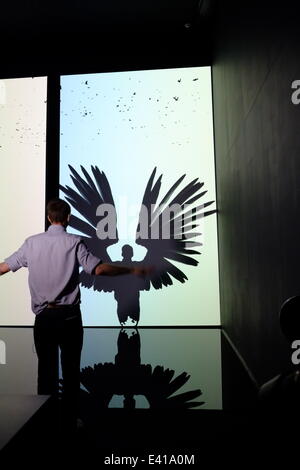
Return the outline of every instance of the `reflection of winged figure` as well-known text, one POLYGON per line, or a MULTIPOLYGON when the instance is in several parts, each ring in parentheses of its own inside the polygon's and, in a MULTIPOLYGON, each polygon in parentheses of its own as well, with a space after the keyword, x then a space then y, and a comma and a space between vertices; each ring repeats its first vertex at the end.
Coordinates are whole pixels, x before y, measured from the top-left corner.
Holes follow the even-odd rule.
MULTIPOLYGON (((173 185, 162 199, 158 202, 161 185, 162 174, 155 181, 156 167, 150 177, 143 197, 136 234, 136 243, 145 247, 147 252, 143 262, 132 262, 133 250, 130 245, 124 245, 122 251, 123 260, 118 262, 127 266, 140 264, 152 266, 154 269, 146 279, 141 279, 131 274, 115 277, 93 276, 81 271, 80 278, 81 285, 98 291, 113 292, 118 305, 118 319, 123 326, 130 316, 133 323, 137 324, 140 316, 139 294, 141 290, 149 290, 151 286, 157 289, 173 284, 173 278, 183 283, 188 279, 184 272, 175 265, 173 261, 188 265, 196 266, 199 262, 193 257, 201 253, 194 249, 203 244, 194 240, 200 233, 193 231, 198 227, 197 220, 215 212, 215 210, 204 211, 213 201, 207 202, 197 206, 195 202, 204 195, 207 191, 198 192, 204 184, 195 179, 180 190, 178 188, 186 175, 181 176, 173 185)), ((108 247, 118 242, 117 223, 117 216, 110 220, 109 235, 105 238, 96 236, 100 221, 104 225, 107 212, 96 213, 99 206, 116 208, 114 202, 110 186, 105 174, 96 167, 90 166, 95 182, 85 168, 81 166, 84 179, 69 165, 73 182, 78 191, 60 185, 60 189, 64 192, 68 201, 86 220, 71 215, 69 225, 84 234, 83 238, 91 251, 105 263, 113 263, 107 252, 108 247)))
POLYGON ((118 352, 115 358, 115 363, 99 363, 83 368, 80 375, 81 384, 85 387, 86 391, 81 388, 81 403, 86 412, 90 406, 90 415, 95 416, 95 410, 107 408, 114 395, 124 396, 124 408, 136 408, 134 395, 143 395, 147 400, 150 408, 169 409, 186 409, 197 408, 203 405, 204 401, 194 401, 202 395, 202 391, 198 389, 178 393, 183 386, 187 384, 191 376, 186 371, 176 375, 174 370, 166 368, 160 365, 141 364, 141 341, 137 328, 130 337, 125 329, 121 329, 117 342, 118 352))

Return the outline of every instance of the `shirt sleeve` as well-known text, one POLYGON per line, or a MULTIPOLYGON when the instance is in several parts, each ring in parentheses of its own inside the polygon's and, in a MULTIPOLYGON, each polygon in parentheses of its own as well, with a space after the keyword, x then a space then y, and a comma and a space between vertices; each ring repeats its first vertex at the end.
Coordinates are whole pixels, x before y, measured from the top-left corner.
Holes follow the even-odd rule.
POLYGON ((81 240, 78 245, 77 250, 77 258, 79 263, 83 268, 86 273, 91 274, 96 266, 100 263, 103 262, 99 258, 93 255, 88 249, 85 243, 81 240))
POLYGON ((27 247, 26 240, 21 247, 15 252, 10 256, 3 261, 9 266, 10 270, 14 272, 21 268, 22 267, 27 267, 28 265, 26 251, 26 245, 27 247))

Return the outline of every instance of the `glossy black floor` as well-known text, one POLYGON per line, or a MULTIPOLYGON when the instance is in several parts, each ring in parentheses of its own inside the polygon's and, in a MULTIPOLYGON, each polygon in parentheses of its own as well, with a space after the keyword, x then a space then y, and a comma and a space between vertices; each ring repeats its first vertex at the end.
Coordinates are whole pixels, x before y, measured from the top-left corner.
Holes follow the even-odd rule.
MULTIPOLYGON (((287 428, 292 436, 290 417, 262 411, 258 405, 256 388, 222 331, 217 328, 146 328, 122 330, 117 328, 86 328, 82 356, 82 388, 79 413, 80 425, 76 431, 67 429, 62 423, 60 403, 50 399, 46 404, 5 449, 4 454, 10 458, 23 454, 29 459, 39 451, 47 460, 64 456, 69 459, 97 460, 97 466, 114 463, 131 467, 139 465, 198 464, 205 458, 216 462, 227 457, 232 463, 242 451, 247 461, 263 455, 269 459, 274 453, 274 443, 278 437, 278 447, 282 442, 282 430, 287 428), (131 461, 129 457, 139 456, 139 461, 131 461)), ((0 394, 19 394, 32 395, 36 393, 36 369, 37 363, 31 328, 0 328, 1 351, 0 382, 0 394)))

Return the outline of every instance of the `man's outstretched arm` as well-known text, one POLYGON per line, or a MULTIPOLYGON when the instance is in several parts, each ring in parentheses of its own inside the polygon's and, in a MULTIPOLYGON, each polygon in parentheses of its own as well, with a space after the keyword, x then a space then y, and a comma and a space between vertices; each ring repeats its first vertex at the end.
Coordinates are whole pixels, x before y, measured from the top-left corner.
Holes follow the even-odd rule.
POLYGON ((93 274, 95 275, 99 275, 114 276, 128 274, 134 274, 138 276, 143 277, 148 274, 148 270, 146 268, 128 267, 105 263, 99 263, 95 268, 93 274))
POLYGON ((78 245, 77 254, 78 262, 83 268, 86 273, 99 276, 99 275, 110 276, 116 276, 128 274, 133 274, 139 277, 145 277, 153 270, 142 266, 138 267, 133 267, 119 265, 116 263, 102 263, 100 259, 92 254, 88 249, 86 245, 82 239, 78 245), (95 262, 97 263, 98 259, 98 263, 95 267, 95 262), (91 269, 91 265, 94 267, 91 269))
POLYGON ((4 262, 3 262, 1 263, 0 264, 0 276, 5 274, 6 273, 10 271, 10 269, 8 265, 4 262))

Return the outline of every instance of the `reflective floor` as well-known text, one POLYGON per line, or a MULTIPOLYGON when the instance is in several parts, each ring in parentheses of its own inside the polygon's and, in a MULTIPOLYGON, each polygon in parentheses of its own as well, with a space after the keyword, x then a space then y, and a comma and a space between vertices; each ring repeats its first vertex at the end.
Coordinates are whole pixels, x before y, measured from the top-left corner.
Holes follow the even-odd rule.
MULTIPOLYGON (((217 329, 160 329, 142 328, 138 329, 100 328, 85 328, 81 363, 82 395, 87 399, 89 390, 97 383, 99 400, 109 408, 122 408, 127 406, 137 408, 167 408, 222 409, 221 331, 217 329)), ((35 394, 37 378, 37 358, 33 342, 33 328, 15 328, 0 328, 1 365, 0 370, 0 394, 35 394)))
MULTIPOLYGON (((199 410, 225 410, 248 409, 252 407, 252 401, 256 392, 247 373, 220 328, 130 328, 126 329, 114 328, 93 328, 85 327, 84 332, 84 340, 81 358, 81 381, 82 397, 85 402, 89 399, 89 391, 96 383, 99 403, 103 407, 120 409, 126 407, 139 409, 156 408, 181 408, 199 410)), ((0 394, 16 394, 33 395, 37 393, 37 359, 33 339, 33 329, 29 327, 1 327, 0 332, 0 394)))
MULTIPOLYGON (((256 405, 257 392, 242 364, 220 328, 146 328, 132 329, 86 327, 84 331, 84 342, 81 359, 81 390, 79 415, 84 426, 75 436, 69 435, 60 426, 61 408, 57 401, 47 400, 48 408, 32 424, 7 450, 10 455, 17 455, 19 447, 34 447, 26 453, 36 452, 37 444, 48 455, 50 449, 59 449, 68 457, 98 459, 99 463, 108 463, 104 460, 135 455, 140 455, 142 465, 150 452, 184 454, 195 455, 195 463, 200 464, 205 453, 210 458, 221 456, 215 449, 223 449, 222 459, 233 442, 246 453, 250 442, 253 450, 260 452, 261 443, 265 444, 265 437, 278 429, 278 416, 273 413, 267 418, 253 411, 256 405)), ((35 395, 37 388, 37 358, 34 346, 32 328, 0 328, 0 395, 35 395)), ((229 452, 228 457, 230 463, 234 455, 229 452)))

